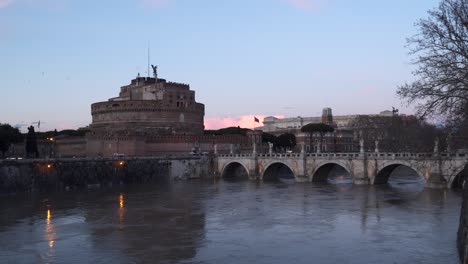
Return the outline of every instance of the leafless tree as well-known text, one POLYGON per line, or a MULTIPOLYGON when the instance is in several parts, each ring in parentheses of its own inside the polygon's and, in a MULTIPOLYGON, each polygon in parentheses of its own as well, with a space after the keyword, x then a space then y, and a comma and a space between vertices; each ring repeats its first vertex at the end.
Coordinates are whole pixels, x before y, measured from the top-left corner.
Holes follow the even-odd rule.
POLYGON ((413 82, 398 87, 397 94, 409 103, 417 103, 419 116, 445 116, 452 119, 466 119, 468 115, 468 0, 442 0, 437 8, 428 12, 429 18, 419 20, 416 24, 419 33, 406 40, 410 49, 410 53, 414 58, 413 62, 418 68, 412 73, 417 79, 413 82))

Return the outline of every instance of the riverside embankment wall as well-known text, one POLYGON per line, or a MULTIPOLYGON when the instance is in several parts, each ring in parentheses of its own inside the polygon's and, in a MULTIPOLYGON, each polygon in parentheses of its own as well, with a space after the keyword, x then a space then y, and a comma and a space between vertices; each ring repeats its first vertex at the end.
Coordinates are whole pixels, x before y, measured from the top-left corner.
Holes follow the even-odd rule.
POLYGON ((209 177, 211 175, 212 159, 206 156, 199 157, 164 157, 130 158, 109 159, 95 158, 49 159, 7 160, 0 161, 0 193, 61 190, 114 185, 117 184, 144 183, 209 177))
POLYGON ((463 263, 468 263, 468 186, 463 187, 463 197, 461 210, 460 217, 459 226, 457 236, 457 244, 459 255, 462 264, 463 263))

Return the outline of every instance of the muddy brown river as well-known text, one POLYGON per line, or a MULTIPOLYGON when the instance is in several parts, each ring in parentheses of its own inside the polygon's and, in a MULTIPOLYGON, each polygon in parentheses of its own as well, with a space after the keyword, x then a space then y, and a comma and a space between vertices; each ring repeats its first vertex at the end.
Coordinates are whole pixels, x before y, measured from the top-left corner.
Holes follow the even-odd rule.
POLYGON ((338 173, 325 184, 299 183, 288 181, 258 183, 246 181, 193 181, 151 185, 118 186, 101 189, 45 194, 21 194, 2 196, 0 203, 0 263, 266 263, 459 263, 456 248, 456 235, 462 195, 457 191, 424 189, 418 178, 403 172, 392 176, 388 185, 380 186, 353 186, 350 179, 338 173))

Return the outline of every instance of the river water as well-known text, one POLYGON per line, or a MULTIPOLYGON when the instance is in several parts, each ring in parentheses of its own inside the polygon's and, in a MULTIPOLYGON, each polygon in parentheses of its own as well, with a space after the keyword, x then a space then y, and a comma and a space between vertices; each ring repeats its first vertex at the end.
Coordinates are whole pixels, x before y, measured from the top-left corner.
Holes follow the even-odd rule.
POLYGON ((385 186, 353 186, 348 178, 342 175, 336 175, 326 184, 280 182, 272 183, 212 181, 193 181, 141 186, 122 186, 104 189, 50 194, 27 194, 4 196, 0 202, 0 263, 459 263, 456 248, 456 235, 462 194, 456 191, 424 189, 418 178, 402 174, 391 177, 390 183, 385 186))

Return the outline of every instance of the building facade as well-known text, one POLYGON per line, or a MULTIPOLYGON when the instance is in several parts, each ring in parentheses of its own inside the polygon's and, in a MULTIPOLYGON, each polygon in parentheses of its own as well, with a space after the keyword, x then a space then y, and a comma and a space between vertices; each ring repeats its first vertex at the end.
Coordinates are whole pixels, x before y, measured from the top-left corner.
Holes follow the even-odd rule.
MULTIPOLYGON (((309 117, 278 118, 270 116, 265 118, 263 122, 264 126, 257 128, 263 131, 277 136, 281 134, 288 133, 294 134, 296 136, 297 146, 304 144, 306 152, 317 152, 319 147, 321 152, 354 152, 359 150, 359 134, 360 128, 354 123, 361 115, 351 115, 333 116, 332 109, 330 108, 323 108, 321 116, 309 117), (327 133, 322 139, 318 133, 311 136, 307 133, 302 132, 301 128, 306 125, 313 123, 323 123, 334 127, 335 131, 332 133, 327 133)), ((395 113, 386 109, 378 114, 368 115, 370 116, 392 117, 395 113)))

